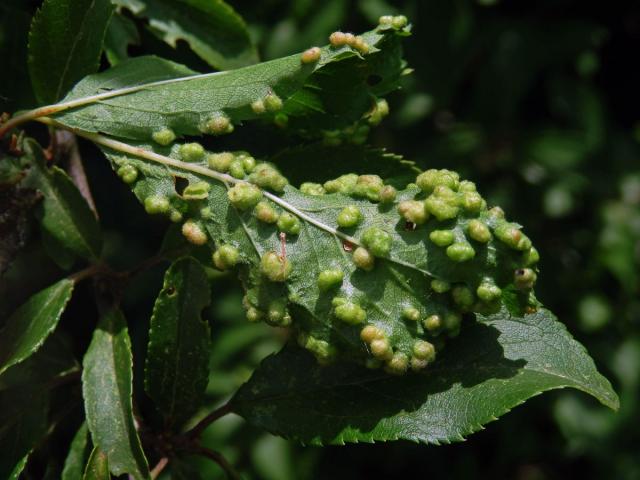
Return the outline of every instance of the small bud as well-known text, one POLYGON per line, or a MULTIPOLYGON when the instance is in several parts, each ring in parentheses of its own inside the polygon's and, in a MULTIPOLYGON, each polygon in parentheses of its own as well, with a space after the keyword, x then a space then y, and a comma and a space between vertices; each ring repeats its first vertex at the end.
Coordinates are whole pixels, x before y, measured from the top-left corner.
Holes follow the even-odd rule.
POLYGON ((278 299, 271 301, 267 310, 267 315, 266 322, 270 325, 280 327, 288 327, 291 323, 291 317, 288 312, 286 306, 286 300, 282 299, 278 299))
POLYGON ((468 286, 464 285, 456 285, 452 290, 452 295, 454 303, 463 311, 470 311, 475 303, 475 296, 472 290, 468 286))
POLYGON ((447 247, 446 253, 448 257, 452 260, 456 262, 463 262, 471 260, 475 257, 475 251, 472 246, 467 243, 457 242, 447 247))
POLYGON ((357 206, 353 205, 348 205, 339 213, 337 219, 337 223, 340 227, 344 228, 348 228, 353 227, 359 224, 362 219, 362 215, 360 210, 357 206))
POLYGON ((144 206, 147 213, 152 214, 164 214, 169 212, 170 206, 169 200, 163 196, 151 196, 144 199, 144 206))
POLYGON ((379 201, 380 199, 379 195, 384 185, 383 180, 377 175, 360 175, 351 193, 357 197, 366 198, 371 201, 379 201))
POLYGON ((266 201, 260 201, 256 206, 254 210, 254 214, 259 221, 271 224, 278 222, 278 215, 274 208, 266 201))
POLYGON ((424 202, 415 200, 406 200, 399 203, 398 207, 398 211, 405 220, 418 225, 425 223, 429 216, 429 212, 427 212, 424 202))
POLYGON ((300 233, 301 226, 300 222, 298 218, 292 214, 288 212, 283 212, 279 217, 277 221, 277 226, 280 231, 288 234, 297 235, 300 233))
POLYGON ((477 296, 485 303, 490 303, 500 298, 502 292, 500 288, 489 278, 485 278, 478 287, 476 291, 477 296))
POLYGON ((454 242, 454 235, 453 231, 449 230, 433 230, 429 235, 430 240, 436 245, 440 247, 446 247, 450 245, 454 242))
POLYGON ((321 184, 309 182, 306 182, 300 185, 300 192, 307 195, 318 196, 325 194, 325 190, 321 184))
POLYGON ((210 184, 207 182, 196 182, 188 185, 184 190, 182 194, 182 197, 187 200, 201 200, 207 198, 210 190, 210 184))
POLYGON ((414 343, 413 348, 413 353, 414 357, 431 362, 435 361, 436 353, 435 348, 433 344, 429 342, 421 340, 419 340, 414 343))
POLYGON ((376 358, 382 360, 386 360, 390 359, 393 353, 388 338, 381 338, 380 339, 376 339, 371 342, 369 347, 372 355, 376 358))
POLYGON ((341 47, 347 44, 347 37, 345 33, 338 31, 332 33, 329 37, 329 41, 332 47, 337 48, 341 47))
POLYGON ((222 152, 220 153, 214 153, 207 155, 207 161, 209 168, 224 173, 228 172, 231 164, 234 161, 235 157, 231 152, 222 152))
POLYGON ((266 112, 266 107, 263 100, 259 99, 251 103, 251 108, 254 113, 258 115, 262 114, 266 112))
POLYGON ((409 362, 407 355, 401 352, 396 352, 387 362, 385 369, 388 373, 396 375, 402 375, 407 371, 409 362))
POLYGON ((242 159, 237 158, 231 162, 228 173, 235 178, 240 179, 244 179, 245 175, 245 172, 242 159))
POLYGON ((492 237, 491 233, 489 229, 486 224, 481 221, 476 219, 469 220, 467 227, 467 232, 470 238, 478 242, 482 243, 486 243, 490 241, 492 237))
POLYGON ((321 55, 321 49, 317 47, 313 47, 304 51, 301 56, 301 63, 306 64, 316 63, 320 59, 321 55))
POLYGON ((175 132, 169 128, 162 128, 152 133, 152 140, 162 146, 167 146, 173 142, 176 138, 175 132))
POLYGON ((362 247, 358 247, 353 253, 353 260, 355 265, 359 268, 366 271, 370 271, 374 268, 375 262, 375 257, 366 249, 362 247))
POLYGON ((318 286, 321 291, 326 291, 342 284, 344 275, 343 271, 339 269, 335 268, 321 271, 318 276, 317 282, 318 286))
POLYGON ((385 185, 380 191, 379 196, 381 203, 391 203, 395 201, 397 195, 397 191, 393 186, 389 185, 385 185))
POLYGON ((233 132, 234 127, 230 120, 226 115, 222 114, 217 114, 209 119, 202 125, 200 126, 200 130, 204 133, 215 135, 220 135, 227 134, 233 132))
POLYGON ((414 307, 405 307, 402 312, 402 315, 404 319, 416 322, 420 319, 420 311, 414 307))
POLYGON ((283 105, 282 99, 277 95, 272 92, 265 96, 263 100, 266 110, 270 112, 276 112, 282 109, 283 105))
POLYGON ((398 15, 398 16, 393 17, 392 24, 393 27, 397 29, 401 29, 408 25, 408 20, 406 16, 402 15, 398 15))
POLYGON ((362 323, 366 320, 366 313, 364 309, 355 303, 348 301, 340 305, 335 308, 335 314, 337 318, 347 323, 352 325, 356 325, 362 323))
POLYGON ((423 326, 428 332, 433 333, 438 332, 442 327, 442 319, 439 315, 435 314, 430 316, 423 320, 423 326))
POLYGON ((362 237, 362 241, 365 246, 374 256, 379 257, 387 256, 390 252, 392 244, 392 238, 390 234, 377 227, 371 227, 364 231, 362 237))
POLYGON ((129 164, 125 164, 117 169, 117 174, 125 183, 130 184, 136 181, 138 174, 138 170, 133 165, 129 164))
POLYGON ((223 244, 214 252, 213 257, 213 262, 216 268, 220 270, 226 270, 235 266, 238 262, 240 257, 238 249, 228 244, 223 244))
POLYGON ((537 275, 532 269, 528 268, 514 270, 514 281, 516 288, 523 290, 532 289, 537 279, 537 275))
POLYGON ((538 262, 540 258, 539 254, 536 248, 532 246, 529 250, 524 252, 523 255, 523 261, 525 266, 532 266, 538 263, 538 262))
POLYGON ((378 340, 386 338, 385 334, 380 328, 373 325, 367 325, 361 330, 360 335, 361 340, 368 344, 372 343, 374 340, 378 340))
POLYGON ((452 288, 451 287, 450 283, 444 280, 439 279, 435 279, 431 281, 431 288, 437 293, 444 293, 450 290, 452 288))
POLYGON ((476 192, 465 192, 462 196, 462 205, 464 209, 468 212, 472 213, 476 213, 481 212, 482 208, 486 207, 486 203, 480 195, 476 192))
POLYGON ((233 205, 241 210, 247 210, 254 207, 259 202, 262 197, 262 192, 254 185, 246 183, 238 183, 230 189, 227 193, 228 198, 233 205))
POLYGON ((191 220, 187 220, 182 226, 182 233, 185 238, 191 243, 195 245, 203 245, 207 243, 207 236, 203 229, 195 222, 191 220))
POLYGON ((261 259, 261 272, 270 280, 274 282, 285 282, 291 272, 291 266, 289 261, 285 258, 280 257, 276 252, 271 251, 264 254, 261 259))
POLYGON ((529 250, 532 246, 529 238, 521 232, 518 226, 507 222, 503 222, 494 229, 494 233, 497 238, 511 248, 518 250, 525 251, 529 250))

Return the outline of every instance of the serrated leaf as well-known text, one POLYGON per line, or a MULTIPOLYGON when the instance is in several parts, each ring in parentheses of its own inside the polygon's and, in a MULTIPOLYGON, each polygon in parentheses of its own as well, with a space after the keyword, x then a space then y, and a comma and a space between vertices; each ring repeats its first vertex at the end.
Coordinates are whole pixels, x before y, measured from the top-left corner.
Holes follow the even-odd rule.
POLYGON ((64 463, 61 480, 82 480, 83 474, 88 456, 90 453, 90 442, 88 428, 84 421, 72 439, 67 456, 64 463))
POLYGON ((209 370, 210 331, 208 323, 202 320, 201 312, 209 303, 209 285, 205 271, 197 261, 191 258, 182 258, 173 263, 165 275, 163 287, 156 301, 151 321, 145 371, 145 389, 165 418, 167 427, 174 428, 178 427, 194 413, 200 406, 207 383, 209 370))
POLYGON ((252 43, 245 22, 232 7, 222 0, 114 0, 114 4, 127 8, 139 17, 148 19, 150 29, 161 39, 176 49, 178 40, 184 40, 197 55, 213 67, 223 70, 236 68, 258 62, 257 50, 252 43))
POLYGON ((120 311, 112 308, 102 316, 83 361, 82 385, 86 419, 94 445, 104 452, 108 457, 110 471, 115 475, 129 474, 137 480, 149 478, 148 465, 134 423, 132 407, 132 361, 131 346, 124 317, 120 311))
POLYGON ((136 24, 130 19, 120 14, 116 13, 111 18, 106 34, 104 42, 104 48, 107 59, 112 66, 116 65, 129 57, 128 50, 129 45, 139 45, 140 39, 136 24))
MULTIPOLYGON (((125 61, 110 70, 85 78, 58 104, 32 112, 35 116, 48 115, 65 126, 129 139, 147 141, 151 139, 153 132, 170 127, 178 136, 201 135, 207 122, 218 116, 227 117, 233 125, 258 118, 273 119, 273 113, 255 113, 250 104, 274 93, 284 101, 283 110, 293 117, 307 115, 312 110, 316 110, 316 118, 323 113, 338 122, 332 104, 322 105, 330 93, 313 97, 320 105, 300 106, 300 101, 292 97, 306 86, 315 71, 323 78, 336 76, 322 74, 324 68, 336 62, 347 61, 358 73, 349 89, 358 90, 358 95, 351 104, 350 114, 357 119, 372 107, 372 100, 380 87, 366 84, 367 76, 374 75, 394 84, 399 72, 386 69, 377 72, 377 68, 384 64, 378 56, 399 55, 395 35, 371 31, 362 35, 371 47, 370 53, 363 57, 348 47, 337 48, 322 47, 320 61, 304 64, 299 54, 234 70, 204 74, 198 74, 181 65, 154 57, 141 57, 125 61), (292 105, 294 101, 297 106, 294 110, 292 105)), ((341 101, 339 105, 341 110, 349 107, 341 101)))
POLYGON ((32 139, 27 139, 24 143, 25 152, 28 157, 31 168, 28 177, 23 181, 24 186, 36 189, 44 195, 42 201, 36 208, 36 213, 43 231, 43 237, 49 240, 51 251, 55 252, 61 250, 63 255, 74 254, 89 260, 96 260, 100 254, 102 243, 100 227, 95 216, 77 188, 65 172, 57 167, 47 168, 41 147, 32 139))
POLYGON ((79 80, 97 70, 105 32, 114 8, 110 0, 46 0, 33 19, 29 37, 29 67, 32 83, 38 100, 44 104, 56 102, 79 80))
POLYGON ((34 295, 14 312, 8 320, 0 333, 0 374, 4 372, 10 367, 23 361, 39 349, 47 338, 54 330, 71 296, 74 285, 72 280, 64 279, 34 295))
POLYGON ((82 480, 109 480, 111 477, 109 471, 109 464, 107 455, 102 452, 98 447, 95 447, 89 457, 82 480))
POLYGON ((535 313, 515 318, 504 310, 466 326, 429 372, 402 377, 394 377, 352 365, 340 364, 327 367, 317 366, 310 355, 298 349, 288 348, 266 359, 250 380, 238 392, 232 401, 233 409, 254 425, 280 435, 310 444, 341 444, 345 442, 369 442, 401 439, 436 444, 460 441, 531 397, 548 390, 569 387, 585 391, 613 410, 619 408, 618 398, 605 378, 597 372, 595 365, 582 346, 570 336, 565 327, 549 311, 542 309, 535 313))

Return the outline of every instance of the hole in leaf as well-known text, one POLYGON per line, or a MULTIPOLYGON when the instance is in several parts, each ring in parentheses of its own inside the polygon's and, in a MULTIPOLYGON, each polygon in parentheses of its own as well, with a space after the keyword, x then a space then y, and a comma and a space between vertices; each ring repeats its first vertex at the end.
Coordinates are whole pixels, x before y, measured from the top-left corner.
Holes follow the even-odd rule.
POLYGON ((189 184, 189 182, 186 178, 182 177, 175 176, 174 179, 175 187, 174 187, 176 192, 180 195, 182 195, 185 189, 189 184))
POLYGON ((170 297, 174 297, 176 294, 176 288, 173 286, 168 286, 165 290, 166 294, 170 297))

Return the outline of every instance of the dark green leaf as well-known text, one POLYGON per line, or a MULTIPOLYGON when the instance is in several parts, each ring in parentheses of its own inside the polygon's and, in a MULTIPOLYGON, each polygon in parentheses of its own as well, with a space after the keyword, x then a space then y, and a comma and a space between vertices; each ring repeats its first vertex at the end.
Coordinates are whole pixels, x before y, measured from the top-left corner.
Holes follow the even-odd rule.
POLYGON ((27 453, 16 465, 12 472, 10 474, 8 478, 8 480, 19 480, 20 477, 22 472, 26 466, 27 463, 29 459, 29 453, 27 453))
POLYGON ((90 441, 86 422, 83 422, 73 438, 64 465, 61 480, 81 480, 90 450, 90 441))
POLYGON ((128 18, 120 14, 113 14, 107 30, 104 43, 104 49, 109 63, 113 66, 128 58, 128 49, 129 45, 139 45, 140 39, 136 24, 128 18))
POLYGON ((36 95, 41 103, 53 103, 62 98, 77 81, 97 70, 105 32, 114 8, 109 0, 46 0, 34 18, 29 36, 29 68, 32 82, 36 95))
POLYGON ((131 347, 125 320, 121 312, 113 308, 103 315, 95 332, 92 341, 84 358, 82 381, 86 418, 94 445, 104 452, 108 457, 110 470, 114 475, 131 474, 136 480, 149 478, 148 465, 135 428, 132 409, 132 360, 131 347))
POLYGON ((71 280, 64 279, 34 295, 13 313, 0 333, 0 374, 12 366, 24 360, 37 351, 55 328, 72 293, 74 284, 71 280))
POLYGON ((209 303, 209 285, 205 271, 197 261, 191 258, 183 258, 172 264, 165 276, 163 287, 156 301, 150 327, 145 373, 145 389, 164 416, 168 425, 178 427, 194 413, 200 405, 207 384, 210 343, 210 331, 208 323, 201 318, 201 312, 209 303))
POLYGON ((108 457, 95 446, 89 457, 82 479, 85 480, 110 480, 108 457))
POLYGON ((340 364, 327 367, 317 366, 311 356, 298 349, 288 348, 266 359, 250 381, 243 386, 232 401, 233 409, 251 423, 272 432, 310 444, 341 444, 345 442, 368 442, 401 439, 434 444, 460 441, 531 397, 548 390, 567 387, 576 388, 596 397, 603 404, 613 409, 619 408, 618 398, 607 380, 597 372, 595 365, 582 346, 571 337, 564 326, 548 310, 543 310, 521 317, 510 316, 505 310, 467 325, 428 372, 402 377, 394 377, 352 365, 340 364))
POLYGON ((213 67, 223 70, 236 68, 257 62, 258 58, 256 49, 252 43, 245 22, 228 4, 221 0, 114 0, 115 4, 129 9, 138 17, 147 18, 152 31, 168 44, 175 48, 178 40, 184 40, 196 54, 213 67))
POLYGON ((102 243, 100 228, 95 216, 77 188, 64 171, 56 167, 47 168, 41 147, 33 140, 29 139, 25 143, 25 153, 31 157, 31 169, 28 176, 23 183, 25 186, 37 189, 42 193, 43 197, 41 204, 36 208, 36 213, 39 219, 43 232, 43 236, 51 242, 53 251, 62 250, 63 254, 74 254, 90 260, 95 260, 100 254, 102 243))

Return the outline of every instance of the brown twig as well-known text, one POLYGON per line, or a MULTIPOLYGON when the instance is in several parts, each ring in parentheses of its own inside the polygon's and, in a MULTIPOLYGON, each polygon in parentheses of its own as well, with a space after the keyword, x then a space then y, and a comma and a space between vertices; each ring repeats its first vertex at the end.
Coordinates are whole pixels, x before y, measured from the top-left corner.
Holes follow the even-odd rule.
POLYGON ((216 462, 222 469, 230 480, 242 480, 240 475, 232 466, 226 459, 223 455, 218 452, 205 447, 199 446, 194 446, 190 452, 201 455, 206 457, 216 462))
POLYGON ((158 462, 152 470, 151 469, 150 476, 152 480, 158 479, 157 478, 164 469, 168 463, 169 461, 167 457, 162 457, 158 462))
POLYGON ((215 410, 208 415, 199 422, 190 430, 186 432, 185 436, 191 439, 199 437, 206 428, 211 424, 220 418, 232 412, 232 407, 229 402, 215 410))

